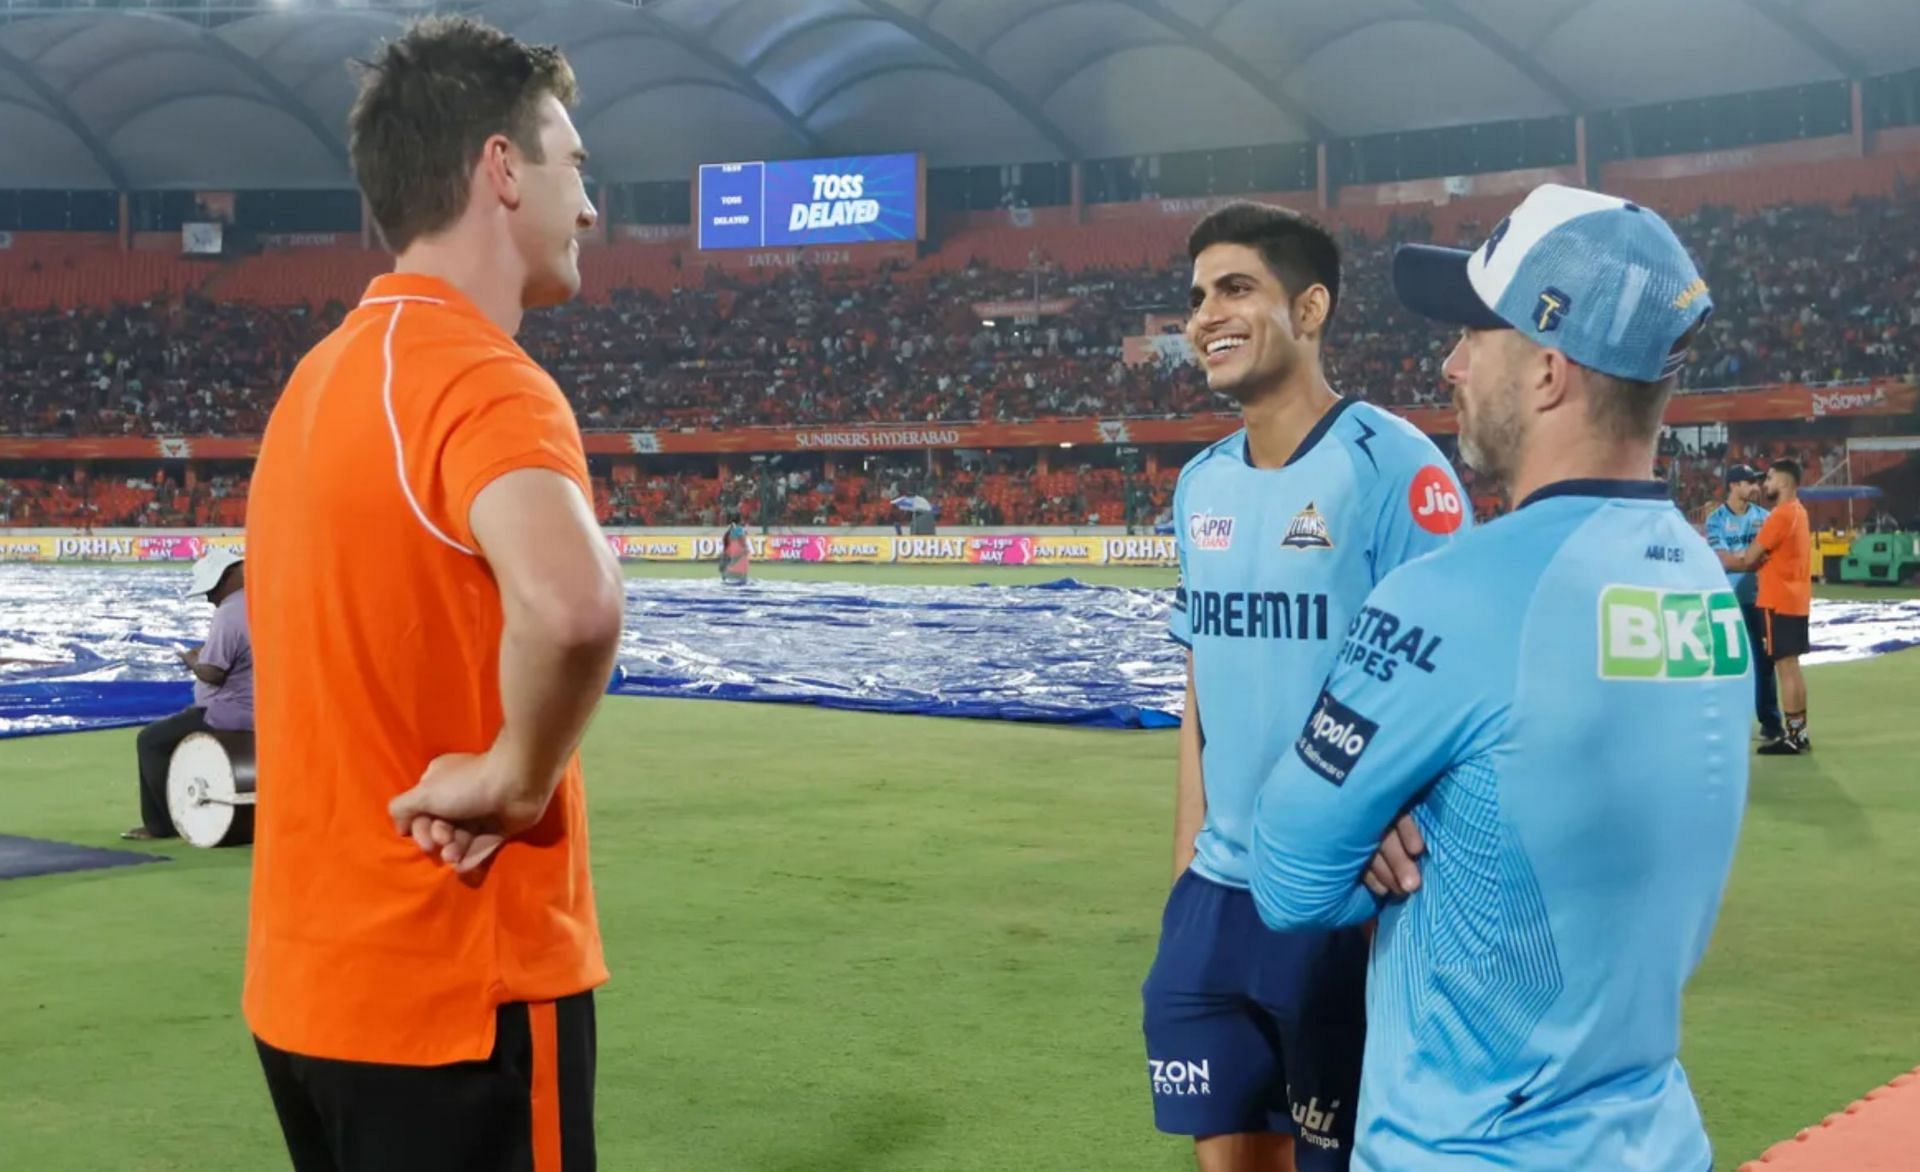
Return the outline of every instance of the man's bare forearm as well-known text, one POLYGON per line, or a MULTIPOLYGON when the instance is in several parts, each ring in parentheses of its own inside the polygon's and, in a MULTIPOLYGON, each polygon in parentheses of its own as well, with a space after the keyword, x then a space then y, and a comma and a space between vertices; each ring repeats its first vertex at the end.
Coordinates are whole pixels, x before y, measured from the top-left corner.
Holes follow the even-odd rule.
POLYGON ((1189 651, 1185 707, 1179 733, 1176 797, 1174 824, 1173 874, 1176 881, 1188 868, 1194 859, 1196 838, 1205 819, 1206 808, 1202 768, 1200 716, 1193 679, 1191 655, 1189 651))
POLYGON ((503 722, 480 776, 501 830, 510 834, 531 825, 542 814, 608 683, 621 632, 624 586, 619 567, 592 517, 589 497, 573 479, 546 468, 525 468, 501 475, 476 496, 470 514, 473 531, 499 586, 503 620, 499 664, 503 722))
POLYGON ((580 615, 558 616, 509 610, 501 644, 500 669, 504 725, 493 749, 515 787, 504 797, 516 816, 509 821, 534 821, 543 811, 605 692, 619 645, 621 612, 616 585, 613 598, 580 615))

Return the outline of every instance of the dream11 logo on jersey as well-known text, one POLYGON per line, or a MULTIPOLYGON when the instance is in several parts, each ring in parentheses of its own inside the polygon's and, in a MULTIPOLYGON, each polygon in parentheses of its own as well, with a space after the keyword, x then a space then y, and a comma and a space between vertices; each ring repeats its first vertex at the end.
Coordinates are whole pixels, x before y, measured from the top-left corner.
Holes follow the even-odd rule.
POLYGON ((1413 479, 1409 492, 1409 505, 1416 523, 1423 529, 1431 533, 1444 535, 1456 532, 1464 523, 1466 516, 1462 494, 1448 474, 1437 465, 1426 465, 1413 479))

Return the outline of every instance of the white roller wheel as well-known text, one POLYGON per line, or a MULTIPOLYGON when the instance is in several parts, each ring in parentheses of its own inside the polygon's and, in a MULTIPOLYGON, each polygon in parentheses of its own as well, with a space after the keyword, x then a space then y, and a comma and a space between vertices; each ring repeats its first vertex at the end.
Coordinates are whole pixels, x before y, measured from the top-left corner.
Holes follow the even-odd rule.
POLYGON ((250 783, 244 786, 237 781, 235 768, 226 746, 212 734, 194 733, 183 739, 171 757, 168 781, 168 807, 175 826, 182 839, 196 847, 207 848, 248 843, 252 840, 254 795, 250 783))

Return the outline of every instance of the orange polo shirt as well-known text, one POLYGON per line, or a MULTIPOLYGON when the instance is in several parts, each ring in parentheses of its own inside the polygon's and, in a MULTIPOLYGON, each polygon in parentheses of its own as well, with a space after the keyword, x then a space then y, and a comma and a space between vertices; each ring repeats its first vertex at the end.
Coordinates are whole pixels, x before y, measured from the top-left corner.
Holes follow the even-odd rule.
POLYGON ((1757 603, 1761 608, 1787 615, 1810 615, 1811 594, 1812 544, 1808 516, 1803 505, 1797 499, 1771 510, 1754 541, 1768 552, 1768 559, 1759 566, 1757 603))
POLYGON ((248 499, 248 601, 256 667, 256 753, 259 783, 244 1011, 256 1036, 281 1050, 328 1059, 429 1066, 488 1057, 497 1005, 510 1001, 550 1001, 595 987, 607 979, 590 880, 583 785, 577 756, 569 765, 541 824, 504 845, 474 883, 397 833, 386 808, 441 753, 486 751, 503 725, 497 660, 504 619, 500 594, 467 523, 473 500, 490 481, 519 468, 549 468, 591 486, 575 416, 553 380, 451 285, 424 276, 388 275, 373 282, 360 306, 298 365, 266 428, 248 499))

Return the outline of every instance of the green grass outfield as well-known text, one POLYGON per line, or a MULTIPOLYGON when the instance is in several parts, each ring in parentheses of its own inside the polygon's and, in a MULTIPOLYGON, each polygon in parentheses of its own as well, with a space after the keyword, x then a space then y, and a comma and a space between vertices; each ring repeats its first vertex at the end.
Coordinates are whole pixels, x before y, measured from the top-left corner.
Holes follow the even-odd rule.
MULTIPOLYGON (((1166 888, 1175 737, 701 702, 610 699, 587 742, 597 887, 614 980, 601 994, 600 1136, 603 1166, 613 1172, 967 1172, 977 1169, 1172 1172, 1192 1166, 1183 1142, 1152 1132, 1138 1024, 1138 997, 1166 888)), ((1920 876, 1907 845, 1920 837, 1919 725, 1920 651, 1862 663, 1810 669, 1818 755, 1758 761, 1735 880, 1708 958, 1689 992, 1685 1057, 1726 1170, 1919 1062, 1920 876)), ((0 883, 0 1168, 44 1172, 258 1172, 287 1167, 238 1008, 248 852, 174 850, 167 864, 0 883)), ((135 819, 132 731, 0 742, 0 831, 103 846, 135 819)), ((1063 570, 768 567, 765 575, 899 582, 1051 579, 1063 570)), ((1080 579, 1165 585, 1166 571, 1077 571, 1080 579)))

